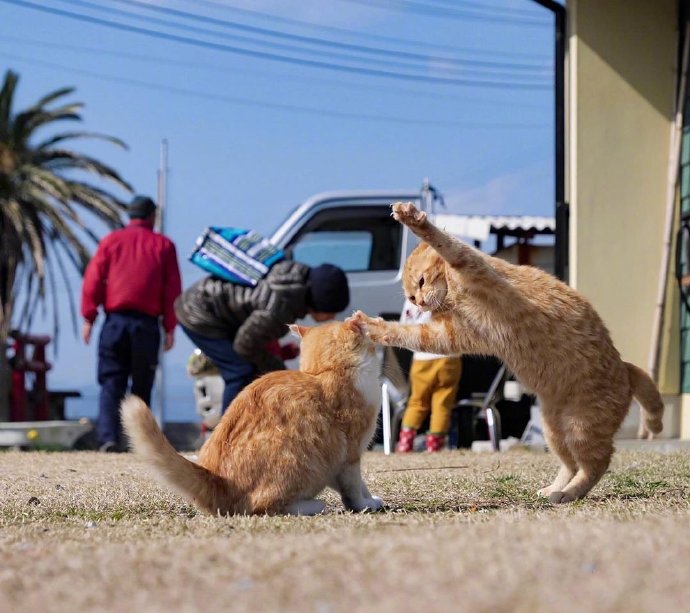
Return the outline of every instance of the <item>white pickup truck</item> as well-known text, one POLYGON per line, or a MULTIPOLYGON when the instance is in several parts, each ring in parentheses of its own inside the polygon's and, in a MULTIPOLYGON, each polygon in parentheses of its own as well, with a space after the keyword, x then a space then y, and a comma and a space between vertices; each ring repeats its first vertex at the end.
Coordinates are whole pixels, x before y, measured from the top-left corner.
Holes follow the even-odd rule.
POLYGON ((442 196, 425 180, 420 191, 349 191, 320 193, 310 198, 295 209, 271 236, 271 242, 286 250, 292 259, 314 266, 328 261, 339 266, 347 273, 351 291, 350 307, 360 309, 373 316, 399 314, 402 307, 401 273, 405 260, 417 243, 417 239, 408 229, 391 218, 389 204, 398 201, 412 201, 438 225, 478 246, 492 236, 497 238, 492 250, 516 263, 528 263, 552 270, 552 248, 548 245, 532 245, 529 241, 537 235, 553 235, 555 223, 553 218, 543 217, 455 215, 444 214, 438 210, 444 206, 442 196), (505 245, 507 236, 515 239, 514 245, 505 245))

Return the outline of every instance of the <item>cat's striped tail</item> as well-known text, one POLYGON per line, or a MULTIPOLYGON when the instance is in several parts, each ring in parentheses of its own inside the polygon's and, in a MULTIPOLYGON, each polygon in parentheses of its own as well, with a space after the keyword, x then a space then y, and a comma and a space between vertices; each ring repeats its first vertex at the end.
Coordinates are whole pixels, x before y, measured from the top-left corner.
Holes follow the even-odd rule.
POLYGON ((130 394, 122 401, 120 410, 124 430, 129 438, 132 449, 151 466, 156 477, 179 494, 207 512, 224 514, 243 511, 236 508, 238 497, 230 482, 180 455, 171 445, 158 426, 149 408, 143 400, 136 396, 130 394))
POLYGON ((626 362, 630 383, 634 397, 636 398, 641 406, 641 417, 640 426, 638 434, 639 438, 652 438, 653 435, 661 432, 663 427, 662 420, 664 409, 664 405, 660 394, 654 382, 646 372, 633 364, 626 362))

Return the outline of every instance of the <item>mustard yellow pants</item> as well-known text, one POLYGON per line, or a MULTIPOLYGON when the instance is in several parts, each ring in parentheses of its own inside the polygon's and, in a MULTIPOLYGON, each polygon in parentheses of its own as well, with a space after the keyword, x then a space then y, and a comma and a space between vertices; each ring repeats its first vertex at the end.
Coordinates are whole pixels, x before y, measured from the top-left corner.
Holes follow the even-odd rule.
POLYGON ((413 360, 410 372, 410 395, 402 423, 402 427, 418 430, 427 416, 431 412, 430 434, 447 434, 450 427, 451 413, 454 404, 462 369, 460 357, 445 357, 431 360, 413 360))

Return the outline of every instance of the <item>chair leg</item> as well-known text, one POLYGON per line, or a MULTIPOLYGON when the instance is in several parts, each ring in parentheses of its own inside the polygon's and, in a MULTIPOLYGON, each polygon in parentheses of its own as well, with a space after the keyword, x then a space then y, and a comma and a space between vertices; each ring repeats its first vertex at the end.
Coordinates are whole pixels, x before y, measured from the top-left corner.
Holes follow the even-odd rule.
POLYGON ((391 408, 390 397, 388 393, 388 383, 382 383, 382 399, 381 412, 382 418, 383 438, 384 454, 388 455, 392 452, 391 427, 391 408))
POLYGON ((501 451, 500 450, 501 428, 500 415, 495 406, 490 405, 485 408, 487 426, 492 446, 495 452, 501 451))

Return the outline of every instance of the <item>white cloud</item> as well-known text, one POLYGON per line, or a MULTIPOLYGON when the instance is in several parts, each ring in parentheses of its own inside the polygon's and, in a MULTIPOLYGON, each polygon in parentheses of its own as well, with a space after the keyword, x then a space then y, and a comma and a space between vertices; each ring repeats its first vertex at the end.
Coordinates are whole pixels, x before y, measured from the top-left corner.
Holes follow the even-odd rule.
POLYGON ((461 214, 480 214, 495 215, 506 214, 551 215, 553 204, 553 181, 552 177, 553 163, 549 160, 543 160, 517 170, 494 177, 482 184, 467 188, 452 188, 444 190, 444 196, 449 212, 461 214))

